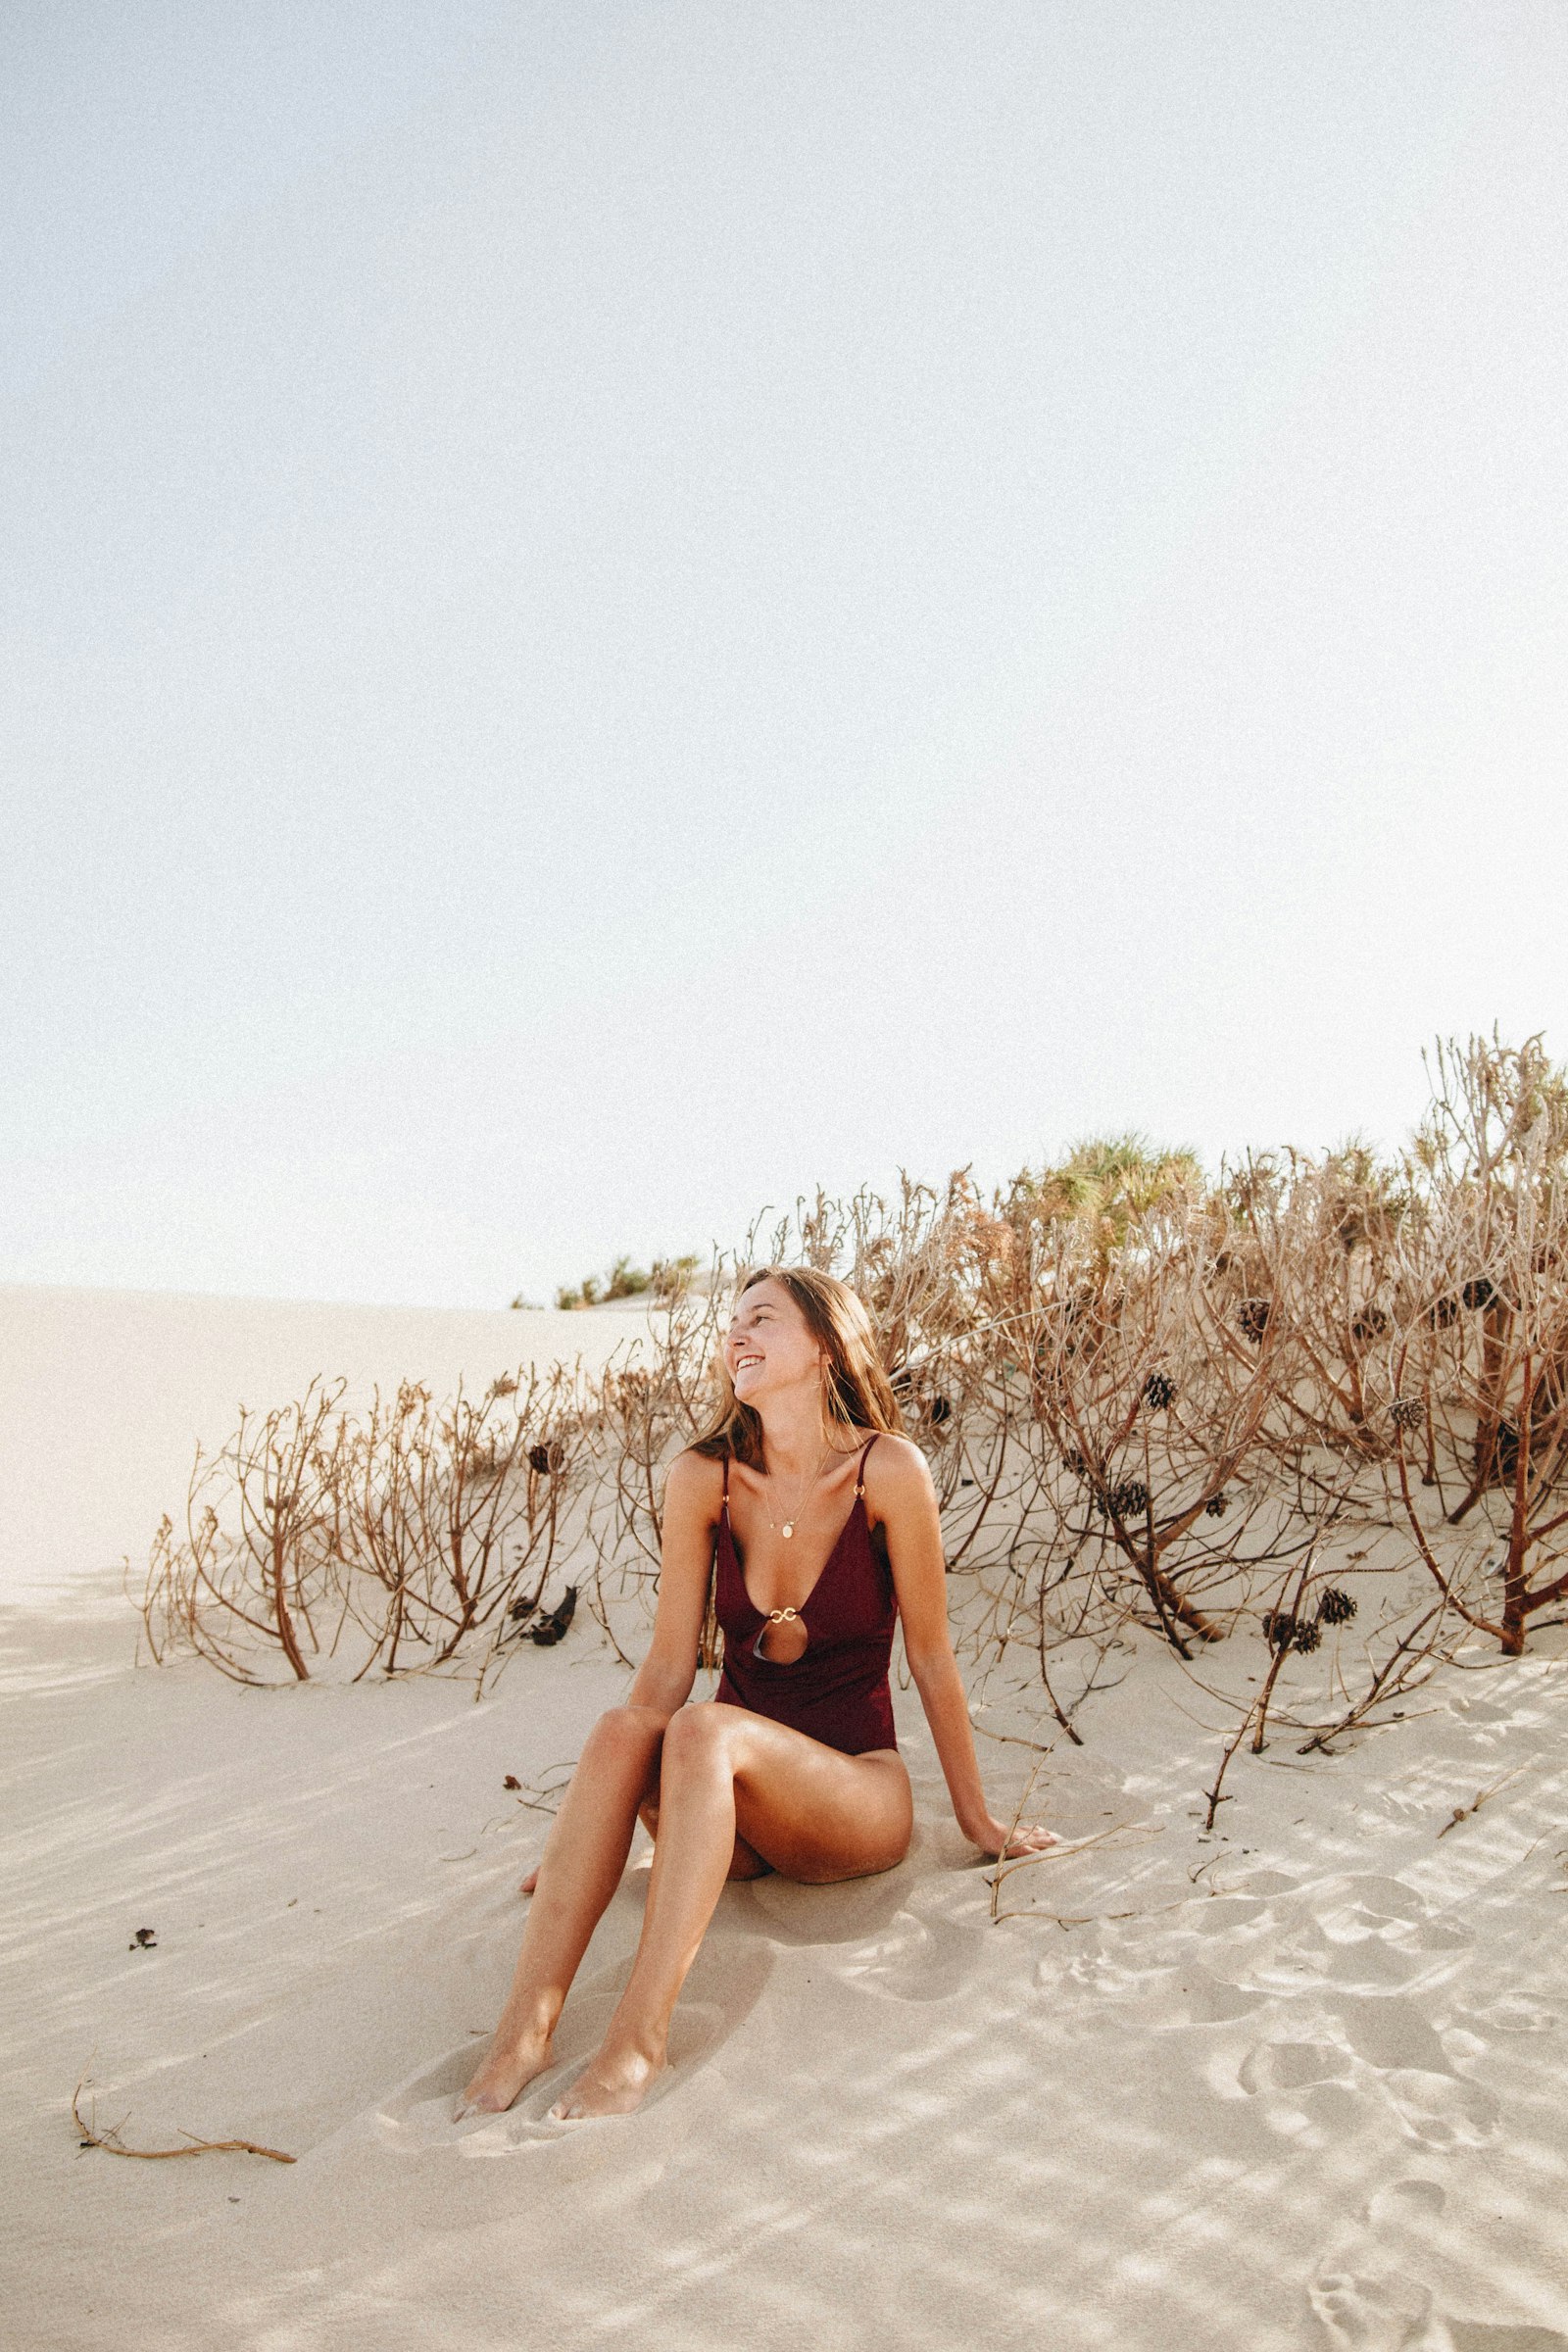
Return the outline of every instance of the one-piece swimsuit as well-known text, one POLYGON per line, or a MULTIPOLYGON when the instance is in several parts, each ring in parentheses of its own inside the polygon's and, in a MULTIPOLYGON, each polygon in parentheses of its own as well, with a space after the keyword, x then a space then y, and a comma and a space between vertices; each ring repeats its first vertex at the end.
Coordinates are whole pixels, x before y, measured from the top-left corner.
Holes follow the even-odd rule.
POLYGON ((759 1646, 771 1619, 753 1604, 735 1546, 729 1512, 729 1456, 725 1457, 721 1511, 715 1539, 715 1611, 724 1639, 724 1665, 716 1698, 790 1726, 840 1751, 853 1754, 897 1746, 888 1670, 898 1611, 892 1576, 883 1549, 874 1544, 864 1499, 864 1471, 874 1436, 860 1455, 851 1512, 810 1592, 795 1613, 808 1636, 805 1652, 790 1663, 767 1658, 759 1646))

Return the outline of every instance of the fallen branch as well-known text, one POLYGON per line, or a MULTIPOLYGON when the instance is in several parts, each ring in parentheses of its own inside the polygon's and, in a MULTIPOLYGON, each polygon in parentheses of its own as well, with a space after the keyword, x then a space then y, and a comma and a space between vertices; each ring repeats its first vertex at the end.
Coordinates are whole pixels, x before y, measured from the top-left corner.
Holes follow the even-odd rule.
POLYGON ((144 2149, 125 2146, 120 2135, 122 2127, 112 2127, 101 2133, 96 2128, 95 2107, 91 2124, 80 2115, 79 2100, 88 2083, 88 2073, 84 2071, 73 2094, 72 2112, 80 2133, 82 2146, 95 2146, 117 2156, 154 2161, 223 2152, 249 2153, 282 2164, 295 2164, 295 2156, 245 2139, 204 2140, 184 2133, 187 2144, 171 2148, 144 2149))

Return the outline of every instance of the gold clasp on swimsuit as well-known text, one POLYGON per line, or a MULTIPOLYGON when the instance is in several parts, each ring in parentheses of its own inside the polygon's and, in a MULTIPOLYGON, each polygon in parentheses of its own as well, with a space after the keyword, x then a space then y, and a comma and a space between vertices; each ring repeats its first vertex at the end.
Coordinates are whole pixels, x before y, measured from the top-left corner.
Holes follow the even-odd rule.
POLYGON ((799 1611, 793 1607, 770 1610, 767 1614, 767 1623, 778 1623, 799 1619, 799 1611))

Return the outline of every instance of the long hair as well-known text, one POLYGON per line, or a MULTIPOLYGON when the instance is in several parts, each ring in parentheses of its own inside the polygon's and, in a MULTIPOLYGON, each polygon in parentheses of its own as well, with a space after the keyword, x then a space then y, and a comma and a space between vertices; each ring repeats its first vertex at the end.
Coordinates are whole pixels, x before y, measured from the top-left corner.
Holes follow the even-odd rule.
MULTIPOLYGON (((858 1295, 837 1278, 808 1267, 762 1266, 750 1272, 736 1298, 766 1279, 777 1283, 795 1300, 825 1355, 822 1403, 829 1434, 856 1429, 902 1435, 902 1413, 879 1355, 871 1318, 858 1295)), ((718 1396, 714 1412, 689 1450, 711 1459, 730 1457, 760 1471, 765 1461, 762 1424, 757 1411, 737 1398, 729 1372, 720 1352, 716 1367, 718 1396)), ((701 1665, 709 1667, 721 1663, 722 1645, 715 1611, 716 1547, 699 1651, 701 1665)))
MULTIPOLYGON (((763 1281, 774 1281, 791 1296, 824 1353, 823 1409, 829 1432, 859 1429, 902 1435, 902 1414, 880 1358, 871 1319, 859 1296, 839 1279, 808 1267, 762 1266, 749 1273, 737 1298, 763 1281)), ((718 1401, 708 1425, 690 1449, 712 1459, 727 1455, 760 1471, 764 1461, 762 1424, 756 1410, 738 1399, 722 1354, 717 1361, 718 1401)))

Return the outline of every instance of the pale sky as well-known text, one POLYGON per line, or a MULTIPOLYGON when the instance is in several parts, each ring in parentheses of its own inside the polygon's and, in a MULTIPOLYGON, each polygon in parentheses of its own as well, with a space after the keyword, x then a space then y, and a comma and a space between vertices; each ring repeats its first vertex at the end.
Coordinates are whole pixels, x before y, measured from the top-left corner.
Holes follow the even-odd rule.
POLYGON ((764 1203, 969 1163, 988 1184, 1092 1131, 1131 1126, 1202 1152, 1403 1134, 1423 1102, 1422 1045, 1495 1023, 1568 1055, 1563 747, 1568 731, 1568 9, 1549 5, 1035 4, 668 5, 11 0, 0 34, 3 1094, 0 1279, 466 1306, 538 1297, 611 1258, 734 1242, 764 1203))

